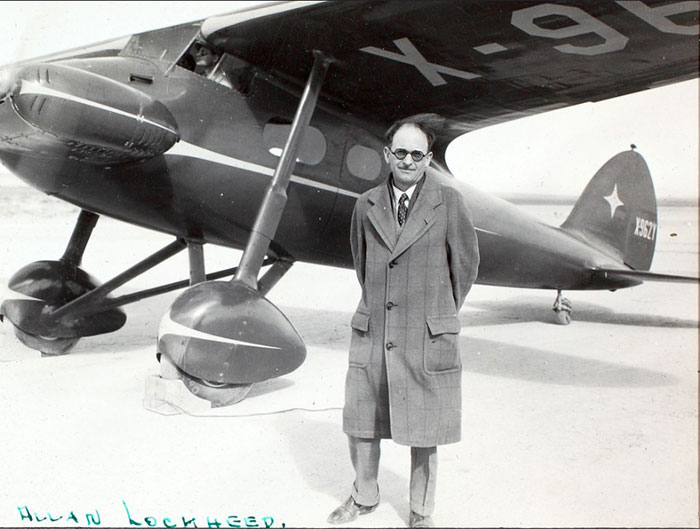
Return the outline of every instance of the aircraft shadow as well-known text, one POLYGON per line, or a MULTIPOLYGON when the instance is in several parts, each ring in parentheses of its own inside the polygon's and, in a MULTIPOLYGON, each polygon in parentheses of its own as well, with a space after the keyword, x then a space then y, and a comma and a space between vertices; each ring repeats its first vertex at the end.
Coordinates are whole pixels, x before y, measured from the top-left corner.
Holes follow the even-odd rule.
MULTIPOLYGON (((284 419, 280 417, 278 427, 290 445, 292 457, 305 481, 314 490, 333 497, 330 504, 319 506, 318 522, 317 527, 325 525, 326 518, 334 508, 347 499, 350 493, 354 477, 354 473, 350 459, 347 438, 337 423, 304 418, 303 429, 298 428, 294 433, 290 432, 289 424, 281 423, 284 419), (313 438, 322 442, 313 443, 313 450, 309 450, 309 432, 313 432, 313 438)), ((388 504, 408 523, 407 510, 409 484, 405 478, 380 463, 379 480, 381 501, 379 509, 388 504)), ((410 470, 410 453, 406 452, 406 468, 410 470)), ((382 446, 391 440, 383 441, 382 446)))
MULTIPOLYGON (((179 293, 172 293, 143 300, 126 306, 127 322, 123 328, 113 333, 81 339, 71 354, 103 354, 122 353, 152 347, 151 351, 155 357, 155 345, 162 316, 179 293)), ((350 337, 350 320, 353 312, 281 306, 280 308, 293 323, 308 346, 331 351, 348 351, 350 337)), ((463 311, 460 316, 463 328, 468 328, 527 322, 541 322, 553 325, 550 307, 541 297, 522 296, 516 299, 487 301, 479 300, 468 303, 478 311, 463 311)), ((697 328, 699 322, 652 315, 619 313, 605 307, 585 302, 575 302, 573 326, 578 321, 652 327, 687 328, 697 328)), ((544 351, 494 341, 489 350, 527 351, 527 357, 544 351)), ((503 370, 494 366, 489 368, 481 361, 474 364, 475 368, 507 373, 508 366, 503 370)), ((570 357, 571 361, 579 362, 575 357, 570 357)), ((534 376, 531 372, 528 377, 534 376)))
POLYGON ((668 374, 641 368, 625 366, 609 362, 583 358, 571 355, 497 341, 460 336, 460 348, 463 366, 463 371, 491 376, 560 385, 594 387, 653 387, 677 384, 677 378, 668 374))
MULTIPOLYGON (((482 311, 461 312, 460 317, 463 327, 476 327, 518 322, 530 322, 534 321, 554 324, 554 314, 551 308, 554 298, 550 302, 540 297, 520 296, 506 300, 479 300, 473 301, 467 300, 467 305, 482 311)), ((698 320, 676 318, 657 315, 618 312, 602 305, 572 299, 573 304, 572 325, 579 321, 610 324, 647 327, 678 328, 699 328, 698 320)))

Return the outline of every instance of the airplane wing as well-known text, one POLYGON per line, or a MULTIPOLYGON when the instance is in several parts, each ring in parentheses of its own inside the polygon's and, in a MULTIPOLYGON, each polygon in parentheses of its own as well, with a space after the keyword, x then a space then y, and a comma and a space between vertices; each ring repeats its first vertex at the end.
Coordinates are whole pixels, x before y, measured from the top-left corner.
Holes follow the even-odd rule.
POLYGON ((311 50, 320 49, 335 59, 323 87, 324 98, 339 103, 346 112, 375 116, 379 123, 388 123, 398 117, 421 112, 435 112, 447 117, 451 126, 444 142, 471 130, 560 107, 606 99, 698 76, 698 2, 618 1, 574 1, 563 3, 482 0, 288 2, 206 19, 201 27, 204 37, 213 44, 301 90, 312 64, 311 50))

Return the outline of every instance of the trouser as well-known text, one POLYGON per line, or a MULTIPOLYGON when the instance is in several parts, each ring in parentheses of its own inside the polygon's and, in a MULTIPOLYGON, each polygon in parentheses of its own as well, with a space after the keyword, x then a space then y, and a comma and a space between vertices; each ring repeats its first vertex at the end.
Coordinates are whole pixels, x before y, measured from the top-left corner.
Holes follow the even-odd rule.
MULTIPOLYGON (((351 496, 357 504, 368 506, 375 505, 379 500, 379 490, 377 481, 380 455, 380 440, 359 438, 348 435, 351 459, 356 475, 351 496)), ((411 447, 410 502, 410 507, 413 512, 425 516, 431 515, 434 509, 437 471, 437 447, 411 447)))

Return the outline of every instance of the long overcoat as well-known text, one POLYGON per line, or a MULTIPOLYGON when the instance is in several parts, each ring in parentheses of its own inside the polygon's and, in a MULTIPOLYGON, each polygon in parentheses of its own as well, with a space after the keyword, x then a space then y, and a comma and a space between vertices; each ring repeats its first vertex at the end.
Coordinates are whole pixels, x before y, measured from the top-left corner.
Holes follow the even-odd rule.
POLYGON ((427 174, 410 206, 408 218, 400 231, 396 223, 388 184, 382 184, 360 195, 354 209, 351 228, 351 244, 355 269, 362 288, 362 298, 351 321, 352 333, 346 382, 342 429, 349 435, 365 438, 392 438, 396 443, 419 447, 427 447, 457 442, 461 435, 461 360, 458 347, 458 335, 461 328, 458 313, 477 274, 479 259, 477 239, 470 213, 460 192, 433 174, 427 174))

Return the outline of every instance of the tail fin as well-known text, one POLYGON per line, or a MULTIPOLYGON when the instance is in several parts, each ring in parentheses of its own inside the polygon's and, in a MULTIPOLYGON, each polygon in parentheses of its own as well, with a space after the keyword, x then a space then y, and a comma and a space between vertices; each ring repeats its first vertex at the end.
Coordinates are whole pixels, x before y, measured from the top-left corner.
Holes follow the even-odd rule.
POLYGON ((561 227, 584 238, 602 250, 608 250, 619 256, 624 263, 635 270, 649 270, 654 254, 657 230, 657 211, 655 193, 648 166, 641 155, 632 150, 618 154, 608 161, 593 177, 576 203, 571 213, 561 227))

